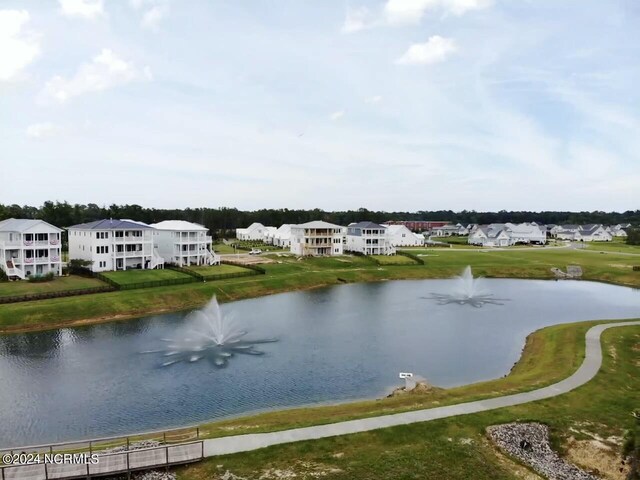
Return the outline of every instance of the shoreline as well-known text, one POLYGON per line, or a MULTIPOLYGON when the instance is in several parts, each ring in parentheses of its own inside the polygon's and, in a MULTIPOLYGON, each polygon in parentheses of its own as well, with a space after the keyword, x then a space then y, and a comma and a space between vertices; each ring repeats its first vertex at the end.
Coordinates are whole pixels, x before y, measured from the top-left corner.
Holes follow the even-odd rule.
MULTIPOLYGON (((361 283, 371 283, 401 280, 446 280, 454 277, 439 274, 444 272, 424 269, 417 267, 378 266, 370 269, 346 269, 338 272, 343 273, 371 273, 375 275, 349 280, 337 276, 331 281, 324 281, 319 278, 317 283, 292 285, 283 285, 279 288, 262 290, 260 281, 264 276, 231 284, 236 285, 252 283, 257 287, 254 291, 226 298, 224 287, 230 284, 217 285, 213 281, 208 284, 214 292, 221 304, 285 293, 306 291, 334 286, 361 283), (393 273, 387 276, 376 277, 375 273, 393 273), (409 273, 408 267, 411 271, 411 275, 403 273, 409 273)), ((212 296, 197 301, 187 302, 170 307, 150 308, 66 320, 5 326, 0 326, 0 335, 31 333, 67 328, 75 328, 114 322, 120 322, 148 316, 188 311, 202 307, 212 296)), ((478 278, 498 279, 565 281, 589 281, 636 289, 640 289, 640 286, 603 278, 558 279, 553 274, 522 276, 520 271, 515 274, 498 271, 493 274, 484 275, 478 278)), ((57 300, 65 300, 79 298, 99 301, 100 296, 117 294, 125 292, 139 293, 142 297, 146 293, 166 289, 157 287, 144 289, 93 294, 80 297, 65 297, 61 299, 48 299, 22 303, 19 305, 30 304, 44 305, 46 301, 53 303, 57 300)), ((207 282, 172 287, 175 293, 200 290, 207 282)), ((55 311, 55 305, 51 305, 51 309, 55 311)), ((272 273, 270 277, 279 277, 272 273)))

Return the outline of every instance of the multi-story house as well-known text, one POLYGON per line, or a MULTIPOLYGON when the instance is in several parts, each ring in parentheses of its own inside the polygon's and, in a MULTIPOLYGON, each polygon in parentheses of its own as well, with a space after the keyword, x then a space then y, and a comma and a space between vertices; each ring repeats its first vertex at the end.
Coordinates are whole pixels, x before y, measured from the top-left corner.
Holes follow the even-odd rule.
POLYGON ((180 266, 199 265, 213 265, 220 264, 220 256, 211 251, 212 237, 207 235, 208 229, 202 225, 180 220, 168 220, 149 225, 154 229, 152 233, 154 245, 159 255, 168 263, 180 266))
POLYGON ((386 228, 378 224, 371 222, 366 221, 352 224, 347 227, 345 250, 360 253, 366 255, 392 255, 396 253, 395 248, 391 246, 389 237, 386 228))
POLYGON ((41 220, 27 219, 16 219, 12 218, 0 221, 0 267, 8 277, 15 279, 24 279, 30 276, 38 276, 52 273, 59 276, 62 272, 61 251, 61 229, 41 220))
POLYGON ((321 221, 313 221, 307 223, 291 226, 291 240, 290 248, 292 253, 302 256, 310 256, 343 255, 344 227, 321 221))
POLYGON ((68 228, 69 260, 79 259, 91 262, 91 270, 95 272, 134 269, 151 269, 164 267, 164 260, 154 248, 153 228, 147 225, 129 220, 106 219, 72 226, 68 228))

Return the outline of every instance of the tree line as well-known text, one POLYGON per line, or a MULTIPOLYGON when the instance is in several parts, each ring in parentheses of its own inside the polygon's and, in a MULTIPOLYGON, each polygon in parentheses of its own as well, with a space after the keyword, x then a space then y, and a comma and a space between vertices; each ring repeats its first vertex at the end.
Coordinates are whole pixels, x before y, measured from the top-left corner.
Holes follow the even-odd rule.
POLYGON ((233 236, 236 228, 245 227, 256 221, 266 225, 279 226, 283 224, 297 224, 315 220, 322 220, 341 225, 366 220, 380 223, 391 220, 419 220, 446 221, 466 225, 472 223, 479 224, 534 221, 543 224, 584 224, 593 223, 609 225, 630 223, 634 225, 640 225, 640 210, 617 212, 521 211, 480 212, 467 210, 456 212, 449 210, 402 212, 371 211, 365 208, 343 211, 327 211, 319 209, 304 210, 300 209, 265 209, 246 211, 226 207, 212 208, 160 209, 143 207, 139 205, 119 205, 101 206, 91 203, 84 205, 65 202, 47 201, 41 206, 0 205, 0 220, 8 218, 23 218, 42 219, 54 225, 64 228, 77 224, 108 218, 130 219, 147 223, 154 223, 164 220, 184 220, 201 224, 208 228, 215 237, 233 236))

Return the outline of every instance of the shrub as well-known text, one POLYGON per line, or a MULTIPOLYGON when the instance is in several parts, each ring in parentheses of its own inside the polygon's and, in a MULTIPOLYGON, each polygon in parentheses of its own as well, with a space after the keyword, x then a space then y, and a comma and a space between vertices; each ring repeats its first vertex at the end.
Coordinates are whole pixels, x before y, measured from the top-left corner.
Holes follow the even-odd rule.
POLYGON ((634 265, 633 267, 633 271, 640 271, 640 265, 634 265))
POLYGON ((32 283, 36 283, 49 281, 53 280, 54 276, 54 272, 48 272, 47 274, 43 275, 33 275, 28 277, 28 281, 32 283))

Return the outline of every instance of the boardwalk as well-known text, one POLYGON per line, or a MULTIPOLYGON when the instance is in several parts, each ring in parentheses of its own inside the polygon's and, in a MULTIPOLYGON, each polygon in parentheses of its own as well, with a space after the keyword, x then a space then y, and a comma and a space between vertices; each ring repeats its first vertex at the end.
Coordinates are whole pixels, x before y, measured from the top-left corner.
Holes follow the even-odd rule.
POLYGON ((587 331, 585 358, 579 369, 569 377, 555 384, 532 391, 460 404, 316 426, 269 433, 242 435, 128 451, 100 456, 100 461, 95 465, 43 465, 45 464, 2 467, 0 480, 33 480, 66 479, 122 473, 130 471, 184 464, 215 456, 250 451, 279 444, 344 435, 474 413, 512 406, 554 397, 568 392, 585 384, 595 376, 602 365, 601 335, 606 329, 640 324, 640 320, 596 325, 587 331))

